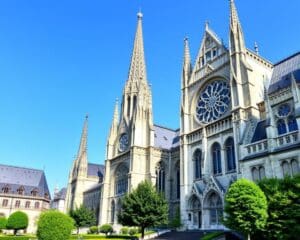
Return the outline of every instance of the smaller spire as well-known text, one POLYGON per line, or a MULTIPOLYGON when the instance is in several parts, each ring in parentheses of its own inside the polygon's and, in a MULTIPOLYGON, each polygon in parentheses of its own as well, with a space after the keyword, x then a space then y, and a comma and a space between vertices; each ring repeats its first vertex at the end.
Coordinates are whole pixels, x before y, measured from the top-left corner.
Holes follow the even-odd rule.
POLYGON ((205 22, 205 30, 207 31, 209 28, 209 21, 207 19, 205 22))
POLYGON ((118 109, 119 101, 117 97, 116 99, 114 112, 113 121, 115 124, 118 124, 119 118, 119 110, 118 109))
POLYGON ((83 128, 81 137, 79 150, 78 153, 78 157, 84 152, 86 152, 87 148, 87 142, 88 126, 88 114, 86 114, 83 128))
POLYGON ((184 40, 184 52, 183 69, 183 74, 182 78, 183 82, 183 86, 187 86, 186 85, 190 76, 192 70, 191 59, 189 45, 188 37, 185 37, 184 40))
POLYGON ((255 42, 254 45, 254 49, 256 54, 259 55, 259 48, 257 42, 255 42))

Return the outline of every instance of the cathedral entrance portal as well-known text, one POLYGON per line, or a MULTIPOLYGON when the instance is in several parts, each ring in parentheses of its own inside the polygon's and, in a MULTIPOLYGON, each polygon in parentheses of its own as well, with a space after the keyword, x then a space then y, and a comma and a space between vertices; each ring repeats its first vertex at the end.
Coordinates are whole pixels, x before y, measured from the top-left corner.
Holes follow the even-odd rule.
POLYGON ((198 197, 194 195, 190 198, 189 203, 189 207, 190 211, 189 216, 190 214, 191 218, 190 220, 192 224, 192 228, 196 229, 194 228, 200 229, 202 226, 202 216, 201 203, 198 197))
POLYGON ((223 214, 223 206, 221 198, 217 192, 213 191, 206 196, 204 203, 204 211, 206 212, 206 216, 208 216, 209 227, 212 228, 218 228, 222 226, 221 221, 223 214))

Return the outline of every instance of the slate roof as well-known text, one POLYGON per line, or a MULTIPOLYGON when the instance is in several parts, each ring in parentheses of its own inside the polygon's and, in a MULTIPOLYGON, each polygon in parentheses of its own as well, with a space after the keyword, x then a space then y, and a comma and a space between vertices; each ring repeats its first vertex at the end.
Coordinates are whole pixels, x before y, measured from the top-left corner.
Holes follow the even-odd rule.
POLYGON ((103 178, 105 171, 105 166, 100 164, 90 163, 88 163, 88 176, 102 177, 103 178))
POLYGON ((252 143, 263 140, 263 139, 267 139, 266 128, 268 124, 267 125, 268 121, 266 120, 261 120, 263 121, 258 122, 256 126, 256 128, 254 132, 254 134, 252 138, 251 143, 252 143))
POLYGON ((300 52, 297 53, 285 59, 274 65, 274 69, 272 75, 269 88, 268 91, 269 94, 273 93, 279 90, 290 86, 291 84, 292 74, 293 74, 297 83, 300 84, 300 52))
POLYGON ((154 125, 154 146, 158 148, 172 150, 170 149, 175 148, 179 146, 180 140, 179 142, 180 138, 179 136, 180 132, 179 129, 175 130, 167 128, 162 126, 156 125, 154 125))
POLYGON ((63 187, 65 188, 63 188, 58 192, 55 194, 54 199, 55 200, 61 200, 59 199, 64 200, 65 200, 66 196, 67 188, 63 187))
POLYGON ((10 188, 9 192, 17 195, 17 191, 21 186, 24 187, 24 195, 31 196, 31 191, 37 188, 37 196, 44 197, 47 193, 50 200, 50 193, 48 187, 47 182, 44 171, 35 169, 19 167, 0 164, 0 192, 6 185, 10 188))

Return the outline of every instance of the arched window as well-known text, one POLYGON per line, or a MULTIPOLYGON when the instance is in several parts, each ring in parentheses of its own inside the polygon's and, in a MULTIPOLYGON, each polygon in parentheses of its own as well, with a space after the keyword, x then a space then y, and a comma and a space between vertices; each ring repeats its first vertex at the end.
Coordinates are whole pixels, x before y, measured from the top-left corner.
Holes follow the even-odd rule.
POLYGON ((127 102, 127 115, 129 118, 130 114, 130 98, 128 95, 127 102))
POLYGON ((214 143, 212 146, 212 151, 213 167, 213 173, 216 174, 220 174, 222 172, 221 163, 221 148, 219 143, 214 143))
POLYGON ((222 201, 219 195, 215 192, 214 192, 210 194, 208 198, 208 206, 210 214, 210 224, 212 225, 216 225, 221 224, 221 220, 223 215, 223 212, 222 201))
POLYGON ((15 204, 15 208, 19 208, 20 206, 20 200, 16 200, 15 204))
POLYGON ((179 199, 180 197, 180 170, 179 161, 176 165, 176 199, 179 199))
POLYGON ((262 166, 260 166, 259 169, 259 177, 261 181, 264 177, 265 179, 265 168, 262 166))
POLYGON ((195 171, 194 175, 194 179, 198 179, 202 177, 201 170, 201 165, 202 151, 199 149, 197 149, 194 153, 193 157, 194 163, 194 167, 195 171))
POLYGON ((135 95, 133 98, 133 110, 136 108, 137 98, 135 95))
POLYGON ((3 207, 7 207, 8 205, 8 199, 3 199, 2 204, 3 207))
POLYGON ((31 192, 32 197, 33 196, 37 196, 38 191, 35 187, 31 192))
POLYGON ((234 141, 231 137, 227 139, 225 143, 226 154, 227 166, 227 171, 232 171, 236 169, 235 153, 234 146, 234 141))
POLYGON ((156 182, 156 186, 158 191, 163 192, 165 191, 165 167, 163 163, 161 162, 157 165, 156 170, 156 178, 157 176, 156 182))
POLYGON ((297 161, 298 160, 293 159, 292 161, 291 159, 291 163, 292 175, 294 176, 298 174, 299 172, 299 165, 297 161))
POLYGON ((111 223, 114 223, 115 217, 115 203, 113 200, 111 203, 111 223))
POLYGON ((259 180, 259 170, 255 167, 253 167, 251 173, 252 171, 252 177, 253 181, 255 181, 259 180))
POLYGON ((201 203, 199 199, 196 195, 192 195, 190 199, 189 200, 188 205, 189 203, 189 209, 190 213, 188 214, 189 220, 190 221, 192 221, 192 224, 197 228, 201 228, 202 222, 202 212, 201 203))
POLYGON ((288 162, 286 161, 285 160, 282 164, 282 166, 283 176, 284 176, 288 175, 289 177, 290 173, 290 167, 288 162))
POLYGON ((30 208, 30 201, 26 201, 25 204, 25 208, 30 208))
POLYGON ((277 121, 277 125, 278 135, 281 135, 286 133, 287 132, 286 125, 283 119, 281 119, 277 121))
POLYGON ((126 192, 127 192, 128 186, 128 168, 123 164, 121 165, 119 165, 116 171, 115 184, 115 194, 118 195, 122 194, 126 192))
POLYGON ((297 131, 298 129, 297 122, 294 116, 289 116, 288 121, 288 126, 289 132, 293 131, 297 131))

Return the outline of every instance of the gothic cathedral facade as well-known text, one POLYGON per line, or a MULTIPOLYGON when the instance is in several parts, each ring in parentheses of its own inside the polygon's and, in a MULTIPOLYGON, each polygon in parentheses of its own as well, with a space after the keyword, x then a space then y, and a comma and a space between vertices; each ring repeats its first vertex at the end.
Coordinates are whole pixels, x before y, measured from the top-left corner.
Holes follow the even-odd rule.
POLYGON ((79 152, 70 175, 66 201, 67 210, 83 204, 97 210, 98 224, 110 223, 118 226, 117 213, 121 207, 121 197, 132 190, 143 180, 148 180, 155 184, 158 190, 164 193, 169 205, 171 220, 175 215, 176 211, 180 210, 181 221, 185 229, 214 229, 223 228, 220 220, 223 215, 224 196, 231 183, 242 177, 255 181, 267 177, 282 177, 287 174, 293 175, 299 172, 300 150, 300 135, 298 126, 300 126, 300 52, 274 65, 259 55, 258 51, 252 51, 246 47, 243 32, 234 1, 230 0, 229 47, 228 49, 210 27, 206 24, 203 38, 196 61, 192 64, 189 47, 188 39, 184 39, 184 51, 181 84, 180 129, 174 130, 154 124, 152 112, 152 94, 147 79, 142 30, 142 14, 138 12, 138 20, 128 77, 124 87, 120 110, 117 101, 107 142, 107 154, 104 166, 98 165, 91 166, 87 163, 86 146, 87 125, 84 129, 79 152))

